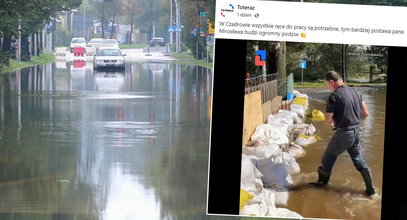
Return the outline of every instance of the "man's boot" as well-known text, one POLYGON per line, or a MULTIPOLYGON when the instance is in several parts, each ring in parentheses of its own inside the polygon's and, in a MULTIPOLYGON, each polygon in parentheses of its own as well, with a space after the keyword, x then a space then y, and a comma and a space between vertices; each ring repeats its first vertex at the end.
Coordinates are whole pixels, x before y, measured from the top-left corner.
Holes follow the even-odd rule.
POLYGON ((364 168, 366 169, 362 169, 360 172, 362 176, 366 186, 366 194, 369 196, 374 195, 376 193, 372 183, 370 172, 368 168, 364 168))
POLYGON ((318 170, 318 178, 317 182, 315 182, 309 183, 309 184, 320 187, 325 186, 328 182, 330 178, 330 174, 324 171, 323 171, 321 167, 319 167, 318 170))

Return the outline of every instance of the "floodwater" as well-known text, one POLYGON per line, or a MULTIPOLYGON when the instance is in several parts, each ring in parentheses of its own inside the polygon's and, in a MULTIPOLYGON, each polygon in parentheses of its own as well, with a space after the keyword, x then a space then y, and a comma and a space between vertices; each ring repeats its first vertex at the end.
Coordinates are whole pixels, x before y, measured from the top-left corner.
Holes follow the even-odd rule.
MULTIPOLYGON (((321 158, 328 143, 334 132, 330 127, 323 122, 317 122, 307 121, 314 125, 318 131, 315 133, 323 139, 314 144, 305 147, 307 154, 304 158, 297 159, 303 173, 296 177, 298 187, 291 191, 287 208, 300 214, 305 217, 319 218, 342 219, 373 220, 380 219, 381 207, 382 178, 383 168, 384 136, 386 93, 386 88, 357 88, 361 93, 366 103, 369 110, 370 116, 362 122, 362 146, 361 151, 372 172, 373 183, 377 190, 379 196, 369 200, 364 194, 365 186, 362 178, 359 172, 355 169, 349 156, 346 152, 339 156, 334 166, 333 172, 328 186, 324 188, 316 188, 308 186, 305 183, 317 180, 316 170, 320 164, 321 158)), ((305 89, 300 92, 310 95, 310 108, 325 111, 327 98, 331 91, 324 89, 305 89)))
POLYGON ((205 215, 206 200, 210 109, 212 74, 210 69, 194 66, 186 66, 164 63, 127 64, 125 72, 95 72, 82 62, 68 63, 67 62, 39 66, 0 76, 0 219, 30 219, 111 219, 115 220, 194 219, 223 219, 219 217, 209 217, 205 215))

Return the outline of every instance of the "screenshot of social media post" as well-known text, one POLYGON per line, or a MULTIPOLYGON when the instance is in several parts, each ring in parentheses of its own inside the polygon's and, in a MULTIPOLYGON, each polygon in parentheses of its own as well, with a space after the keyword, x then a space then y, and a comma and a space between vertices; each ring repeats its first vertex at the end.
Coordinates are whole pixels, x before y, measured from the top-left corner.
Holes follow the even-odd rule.
POLYGON ((393 100, 388 98, 389 76, 400 72, 403 62, 399 54, 407 53, 406 24, 394 22, 393 18, 407 12, 407 8, 395 7, 325 4, 307 4, 288 2, 253 1, 240 3, 218 1, 217 6, 213 98, 207 215, 233 215, 299 219, 309 218, 326 219, 383 219, 382 209, 384 192, 383 183, 391 184, 393 180, 384 180, 385 153, 389 113, 386 108, 393 100), (338 8, 350 14, 345 18, 336 16, 338 8), (388 17, 379 23, 376 15, 379 11, 388 17), (226 179, 235 181, 228 187, 223 185, 226 179), (229 127, 230 136, 224 136, 226 123, 229 127), (356 10, 366 19, 355 19, 356 10), (225 62, 224 57, 229 58, 235 62, 225 62), (220 143, 227 141, 228 147, 220 143), (288 11, 299 13, 284 14, 288 11))

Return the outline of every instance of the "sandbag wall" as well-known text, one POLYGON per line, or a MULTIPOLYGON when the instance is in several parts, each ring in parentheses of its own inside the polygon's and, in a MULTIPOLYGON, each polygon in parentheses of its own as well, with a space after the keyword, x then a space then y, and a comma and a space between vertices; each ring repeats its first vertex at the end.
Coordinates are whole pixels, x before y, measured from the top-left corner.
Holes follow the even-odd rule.
POLYGON ((304 123, 308 106, 308 96, 295 91, 296 96, 292 103, 290 110, 280 110, 275 114, 268 115, 266 124, 261 124, 257 126, 248 144, 243 147, 242 161, 240 215, 285 217, 302 218, 302 216, 297 213, 284 208, 277 208, 276 205, 287 205, 289 192, 287 191, 293 184, 292 175, 296 175, 300 173, 300 166, 295 160, 306 155, 304 148, 310 144, 314 143, 320 138, 314 135, 316 130, 313 125, 304 123))

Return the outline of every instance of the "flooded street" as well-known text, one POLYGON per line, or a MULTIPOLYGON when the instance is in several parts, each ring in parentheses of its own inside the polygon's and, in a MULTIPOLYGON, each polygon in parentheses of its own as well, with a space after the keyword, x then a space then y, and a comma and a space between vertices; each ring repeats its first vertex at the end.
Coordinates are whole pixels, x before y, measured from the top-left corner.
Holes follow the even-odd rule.
MULTIPOLYGON (((125 72, 95 72, 82 63, 71 63, 67 62, 39 66, 0 76, 0 219, 12 220, 19 219, 41 220, 46 219, 153 219, 245 219, 240 217, 206 216, 206 201, 211 88, 211 69, 160 62, 152 62, 127 64, 125 72)), ((336 162, 329 187, 325 190, 306 187, 300 187, 290 193, 288 208, 307 217, 318 217, 364 219, 379 219, 381 199, 369 200, 362 195, 364 185, 360 175, 353 167, 348 155, 344 154, 336 162)), ((384 117, 386 89, 360 89, 372 115, 363 124, 363 154, 373 172, 374 183, 380 194, 383 160, 384 117)), ((304 182, 316 179, 315 171, 319 164, 320 158, 333 131, 323 123, 313 122, 322 140, 306 148, 307 156, 298 160, 303 173, 297 179, 304 182)), ((311 98, 311 108, 324 110, 328 91, 304 90, 311 98)))
POLYGON ((211 69, 194 66, 184 66, 166 63, 158 63, 127 64, 126 71, 113 73, 95 72, 90 68, 85 68, 83 63, 68 63, 64 62, 24 69, 15 73, 0 75, 0 219, 115 219, 220 219, 205 216, 208 156, 211 79, 211 69))
MULTIPOLYGON (((288 204, 288 208, 306 217, 323 218, 368 220, 380 219, 381 205, 381 197, 374 199, 368 199, 364 194, 365 186, 362 178, 359 172, 355 169, 349 156, 346 152, 339 156, 334 166, 333 172, 328 186, 322 189, 310 187, 305 184, 307 182, 315 181, 317 177, 316 171, 320 163, 322 155, 330 139, 334 132, 330 127, 323 122, 315 122, 307 121, 314 125, 317 130, 316 134, 323 138, 316 143, 309 146, 305 147, 307 153, 306 157, 298 159, 300 165, 302 174, 296 178, 299 183, 299 187, 291 192, 288 204)), ((373 183, 380 196, 382 192, 384 137, 386 95, 386 88, 366 88, 357 88, 362 95, 367 105, 370 115, 366 120, 362 122, 362 146, 361 151, 371 170, 373 183)), ((310 96, 310 108, 325 111, 327 98, 330 93, 328 89, 304 89, 300 91, 310 96)))

